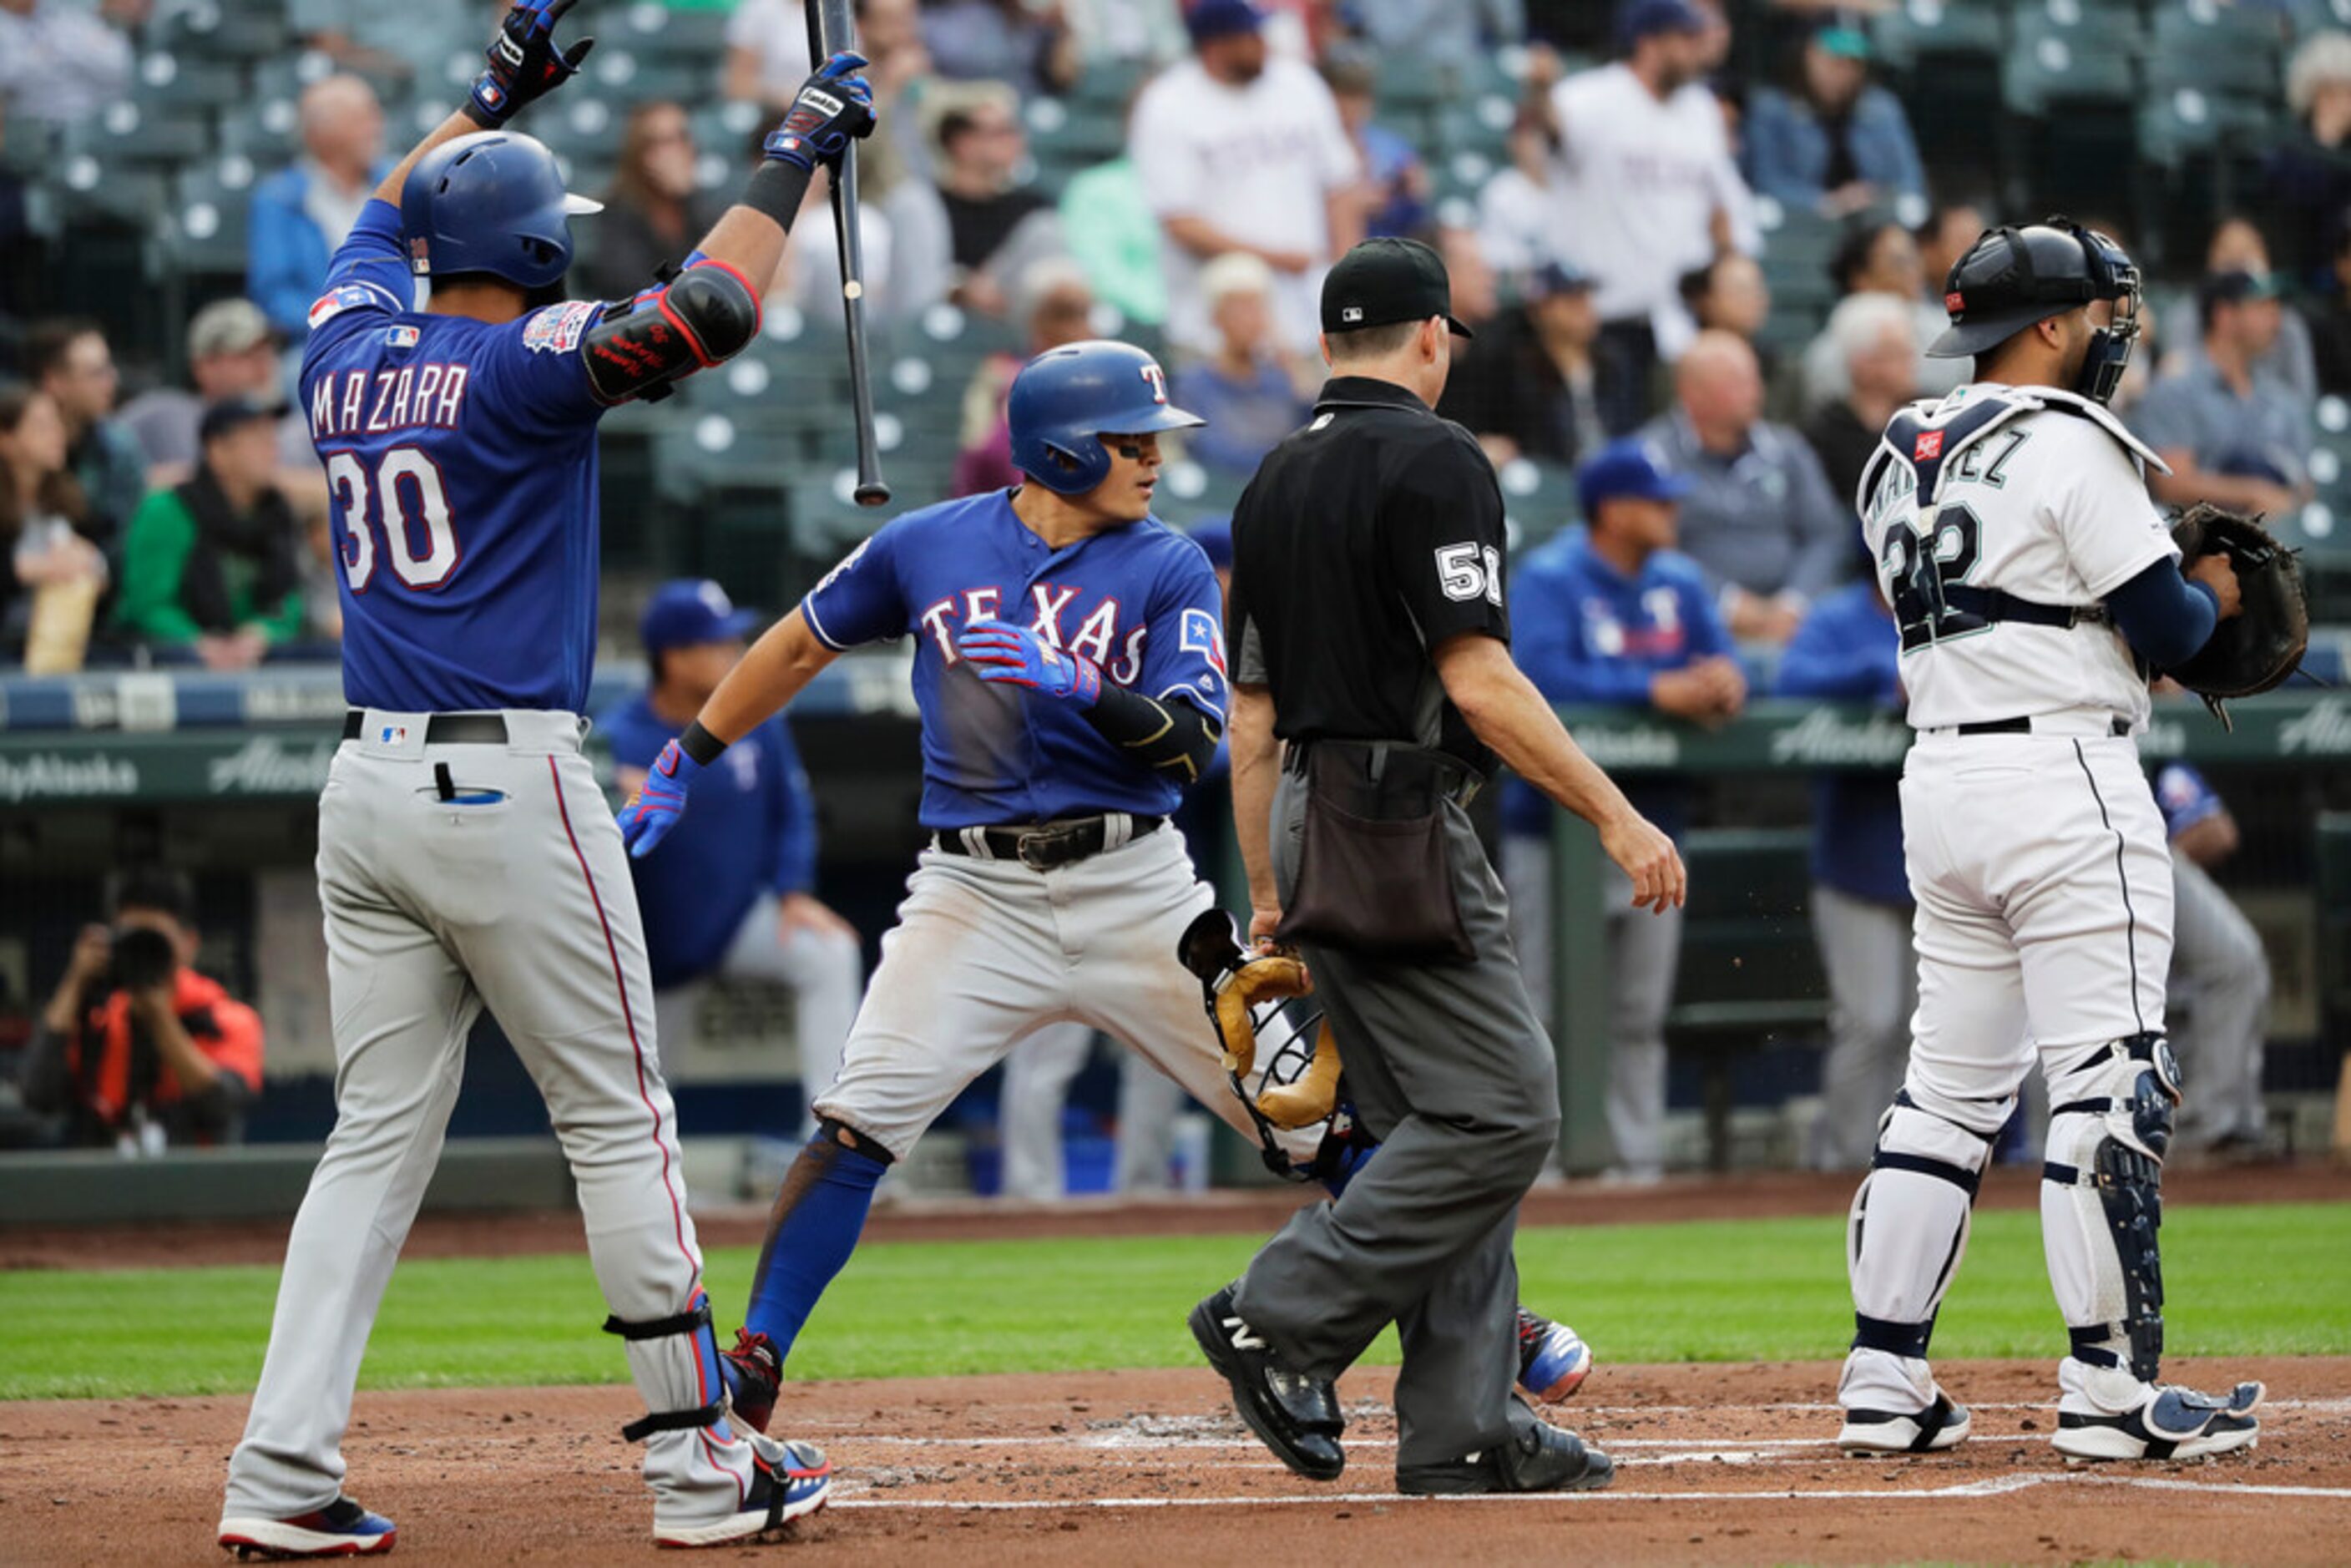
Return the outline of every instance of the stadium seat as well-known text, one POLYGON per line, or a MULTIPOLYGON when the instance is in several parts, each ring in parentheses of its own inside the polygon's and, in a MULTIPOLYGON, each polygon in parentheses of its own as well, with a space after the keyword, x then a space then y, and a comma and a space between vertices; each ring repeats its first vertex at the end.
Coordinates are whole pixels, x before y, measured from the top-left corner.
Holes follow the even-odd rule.
POLYGON ((292 47, 293 35, 284 6, 255 4, 250 0, 204 0, 157 16, 149 35, 151 43, 206 59, 254 63, 284 56, 292 47))
POLYGON ((1917 68, 1923 57, 1970 56, 1991 61, 2002 52, 2006 40, 2005 7, 1992 0, 1903 0, 1874 16, 1869 27, 1877 54, 1893 68, 1905 72, 1917 68))
POLYGON ((110 104, 93 117, 70 128, 67 134, 68 152, 87 152, 110 168, 168 169, 192 162, 211 141, 208 121, 202 111, 184 108, 150 108, 134 99, 123 99, 110 104))
POLYGON ((2281 29, 2273 14, 2254 11, 2241 5, 2221 5, 2211 0, 2170 0, 2156 8, 2147 54, 2149 84, 2158 88, 2193 88, 2213 95, 2276 100, 2282 97, 2283 81, 2280 60, 2281 29))
POLYGON ((244 103, 225 112, 220 122, 220 144, 223 152, 239 153, 251 160, 262 170, 272 171, 296 158, 300 147, 298 108, 292 97, 278 97, 244 103))
POLYGON ((234 62, 206 59, 192 53, 158 49, 144 54, 136 61, 133 97, 149 110, 216 110, 243 100, 246 91, 242 68, 234 62))
POLYGON ((2015 36, 2001 62, 2004 101, 2013 112, 2037 117, 2046 116, 2055 105, 2077 103, 2136 104, 2137 95, 2137 74, 2128 37, 2089 25, 2067 26, 2051 19, 2048 11, 2028 9, 2018 16, 2015 36))
POLYGON ((622 10, 618 25, 602 24, 611 43, 647 56, 696 64, 706 79, 715 81, 725 57, 728 16, 724 10, 688 10, 640 2, 622 10))
POLYGON ((246 269, 247 213, 256 173, 253 161, 239 153, 228 153, 183 172, 175 184, 168 234, 170 256, 187 274, 243 277, 246 269))

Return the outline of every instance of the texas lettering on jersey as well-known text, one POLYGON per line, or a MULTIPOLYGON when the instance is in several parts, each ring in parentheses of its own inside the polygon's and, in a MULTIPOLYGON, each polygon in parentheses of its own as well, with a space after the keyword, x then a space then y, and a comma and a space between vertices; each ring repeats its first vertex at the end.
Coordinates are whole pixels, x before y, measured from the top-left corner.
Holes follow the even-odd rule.
POLYGON ((1120 641, 1121 602, 1116 597, 1105 596, 1081 618, 1070 615, 1082 591, 1080 586, 1045 581, 1029 586, 1027 605, 1004 612, 1005 590, 995 585, 967 589, 935 601, 917 613, 917 624, 932 638, 947 664, 960 663, 953 640, 960 629, 978 622, 1013 619, 1028 609, 1027 623, 1053 646, 1080 654, 1102 667, 1106 677, 1120 685, 1132 685, 1140 673, 1150 627, 1135 623, 1120 641), (1074 630, 1065 632, 1065 620, 1075 619, 1074 630))

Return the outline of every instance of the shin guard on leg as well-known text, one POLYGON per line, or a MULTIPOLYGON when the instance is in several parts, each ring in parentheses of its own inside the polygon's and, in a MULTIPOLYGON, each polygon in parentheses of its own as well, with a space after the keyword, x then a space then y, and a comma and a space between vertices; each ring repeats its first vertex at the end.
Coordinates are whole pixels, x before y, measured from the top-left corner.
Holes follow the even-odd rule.
POLYGON ((1967 1416, 1937 1390, 1926 1359, 1937 1313, 1964 1252, 1976 1192, 1995 1136, 2014 1101, 1954 1101, 1906 1088, 1883 1119, 1870 1169, 1856 1194, 1848 1222, 1848 1263, 1856 1329, 1838 1394, 1848 1416, 1839 1441, 1848 1448, 1919 1451, 1949 1446, 1965 1435, 1967 1416))
POLYGON ((2072 1338, 2071 1358, 2090 1370, 2126 1371, 2135 1385, 2158 1381, 2163 1342, 2162 1288, 2158 1245, 2161 1168, 2180 1094, 2177 1068, 2161 1036, 2145 1033, 2098 1047, 2049 1075, 2052 1112, 2042 1193, 2044 1245, 2053 1287, 2072 1338))

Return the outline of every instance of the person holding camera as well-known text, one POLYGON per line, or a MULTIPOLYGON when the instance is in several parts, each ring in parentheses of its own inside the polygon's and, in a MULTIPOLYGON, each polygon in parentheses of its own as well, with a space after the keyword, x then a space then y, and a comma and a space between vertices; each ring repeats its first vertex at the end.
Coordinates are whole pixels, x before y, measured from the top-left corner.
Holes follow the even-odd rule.
POLYGON ((86 1147, 116 1144, 125 1154, 153 1154, 172 1144, 217 1145, 241 1142, 244 1107, 260 1089, 264 1036, 258 1014, 190 966, 199 943, 192 923, 192 894, 183 878, 158 867, 127 873, 117 890, 112 925, 86 926, 25 1053, 20 1089, 28 1110, 63 1118, 63 1142, 86 1147))

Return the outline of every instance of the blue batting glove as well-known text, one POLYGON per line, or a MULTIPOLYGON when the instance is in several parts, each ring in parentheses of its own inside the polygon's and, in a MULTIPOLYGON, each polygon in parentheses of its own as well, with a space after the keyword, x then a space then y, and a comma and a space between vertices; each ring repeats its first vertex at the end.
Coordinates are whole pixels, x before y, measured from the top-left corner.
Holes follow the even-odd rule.
POLYGON ((1098 666, 1081 655, 1050 645, 1033 629, 1003 622, 983 622, 963 632, 956 642, 957 653, 983 681, 1025 686, 1083 708, 1092 707, 1101 695, 1102 675, 1098 666))
POLYGON ((529 103, 558 88, 576 74, 595 42, 592 37, 583 38, 568 50, 557 47, 552 37, 554 26, 577 0, 518 0, 504 17, 486 51, 488 67, 471 88, 467 110, 471 118, 486 128, 497 128, 529 103))
POLYGON ((622 807, 618 819, 623 840, 632 858, 643 858, 651 852, 673 828, 686 807, 688 790, 694 779, 703 770, 673 738, 663 747, 639 792, 622 807))
POLYGON ((871 85, 859 73, 869 62, 862 56, 847 51, 834 54, 806 79, 781 125, 763 141, 766 156, 791 162, 812 173, 820 163, 836 169, 851 141, 869 135, 875 122, 871 85))

